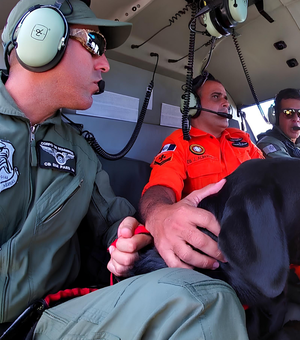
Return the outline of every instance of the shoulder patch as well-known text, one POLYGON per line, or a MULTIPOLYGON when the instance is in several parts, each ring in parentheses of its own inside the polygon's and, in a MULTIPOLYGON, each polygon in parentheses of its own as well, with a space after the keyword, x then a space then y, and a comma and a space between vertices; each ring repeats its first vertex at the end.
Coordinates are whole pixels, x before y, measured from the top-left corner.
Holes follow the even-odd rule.
POLYGON ((169 153, 170 154, 158 154, 155 158, 153 164, 156 165, 162 165, 169 161, 171 161, 173 157, 173 154, 169 153))
POLYGON ((161 153, 169 151, 175 151, 176 147, 176 145, 174 144, 167 144, 163 146, 159 153, 161 153))
POLYGON ((277 149, 276 146, 272 144, 270 144, 268 145, 261 150, 267 155, 270 153, 274 153, 274 152, 278 151, 278 147, 277 149))
POLYGON ((39 161, 39 165, 41 168, 48 169, 56 170, 70 173, 74 175, 76 174, 76 157, 73 151, 56 145, 51 142, 41 141, 37 142, 38 147, 39 161))
POLYGON ((18 180, 19 172, 17 168, 13 166, 13 155, 15 151, 15 149, 12 144, 8 141, 0 140, 0 192, 11 187, 16 184, 17 180, 18 180))

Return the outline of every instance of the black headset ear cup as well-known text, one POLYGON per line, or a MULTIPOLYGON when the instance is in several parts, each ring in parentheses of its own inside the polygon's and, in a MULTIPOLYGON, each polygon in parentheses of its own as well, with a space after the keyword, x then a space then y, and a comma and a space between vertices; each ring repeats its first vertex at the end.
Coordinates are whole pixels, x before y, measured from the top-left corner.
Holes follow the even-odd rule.
POLYGON ((203 21, 205 25, 207 32, 212 36, 214 36, 218 38, 231 34, 231 30, 222 26, 218 17, 217 12, 217 8, 216 10, 212 10, 209 12, 203 15, 203 21))
POLYGON ((232 16, 230 11, 228 1, 223 1, 223 4, 218 8, 216 10, 219 20, 224 28, 231 28, 235 27, 238 23, 232 16))
POLYGON ((44 72, 50 70, 58 64, 63 56, 66 48, 69 36, 69 31, 68 24, 64 15, 57 7, 49 5, 45 6, 37 5, 27 11, 19 21, 14 30, 12 38, 12 41, 15 47, 18 60, 23 67, 34 72, 44 72))
POLYGON ((268 118, 269 122, 273 125, 276 125, 277 118, 276 115, 275 105, 273 104, 269 107, 268 112, 268 118))

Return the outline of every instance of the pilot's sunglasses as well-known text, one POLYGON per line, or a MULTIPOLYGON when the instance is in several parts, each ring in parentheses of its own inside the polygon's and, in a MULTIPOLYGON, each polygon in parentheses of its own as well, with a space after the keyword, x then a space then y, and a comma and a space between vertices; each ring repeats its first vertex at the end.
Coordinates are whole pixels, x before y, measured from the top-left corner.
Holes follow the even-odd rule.
POLYGON ((284 114, 286 118, 291 119, 294 115, 296 113, 299 119, 300 117, 300 109, 283 109, 282 111, 284 114))
POLYGON ((70 38, 72 38, 80 42, 83 47, 93 55, 97 55, 100 56, 104 54, 106 50, 106 40, 104 36, 99 32, 93 31, 93 30, 77 28, 70 28, 70 38))

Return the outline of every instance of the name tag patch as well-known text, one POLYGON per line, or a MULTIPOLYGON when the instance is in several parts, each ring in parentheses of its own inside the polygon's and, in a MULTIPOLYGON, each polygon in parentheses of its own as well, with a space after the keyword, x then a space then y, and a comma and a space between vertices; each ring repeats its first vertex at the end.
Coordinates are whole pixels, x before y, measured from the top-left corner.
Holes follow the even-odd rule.
POLYGON ((247 147, 249 146, 248 142, 244 141, 235 141, 237 142, 233 142, 232 145, 232 146, 236 147, 240 147, 244 148, 242 147, 247 147))
POLYGON ((58 146, 51 142, 41 141, 36 145, 38 146, 39 162, 39 166, 42 168, 56 170, 73 174, 74 176, 76 173, 76 158, 75 153, 71 150, 58 146))

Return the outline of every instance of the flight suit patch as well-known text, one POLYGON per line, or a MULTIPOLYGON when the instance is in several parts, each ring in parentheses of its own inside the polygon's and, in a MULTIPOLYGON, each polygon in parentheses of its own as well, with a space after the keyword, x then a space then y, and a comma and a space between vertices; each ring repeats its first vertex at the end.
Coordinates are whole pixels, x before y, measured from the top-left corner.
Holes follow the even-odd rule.
POLYGON ((16 184, 18 179, 19 174, 19 170, 13 165, 13 155, 15 151, 15 149, 13 145, 8 141, 2 140, 0 140, 0 192, 1 192, 6 189, 10 188, 16 184))
POLYGON ((51 142, 41 141, 37 143, 38 146, 39 164, 40 167, 46 169, 51 169, 60 171, 70 173, 74 175, 76 174, 76 158, 75 153, 71 150, 58 146, 51 142))
POLYGON ((161 153, 157 155, 154 160, 154 165, 162 165, 169 161, 171 161, 173 157, 173 154, 167 154, 163 153, 162 155, 161 153))
POLYGON ((200 145, 196 144, 191 144, 189 148, 192 153, 197 155, 201 155, 205 152, 205 148, 200 145))
POLYGON ((235 138, 231 137, 233 138, 228 138, 229 141, 234 142, 239 142, 243 140, 243 138, 242 137, 236 138, 235 138))
POLYGON ((159 154, 164 152, 171 151, 175 151, 176 147, 176 145, 174 144, 167 144, 163 146, 159 153, 159 154))
POLYGON ((240 148, 248 147, 249 145, 249 143, 244 141, 235 141, 237 142, 233 142, 232 145, 232 146, 237 147, 242 147, 240 148))

